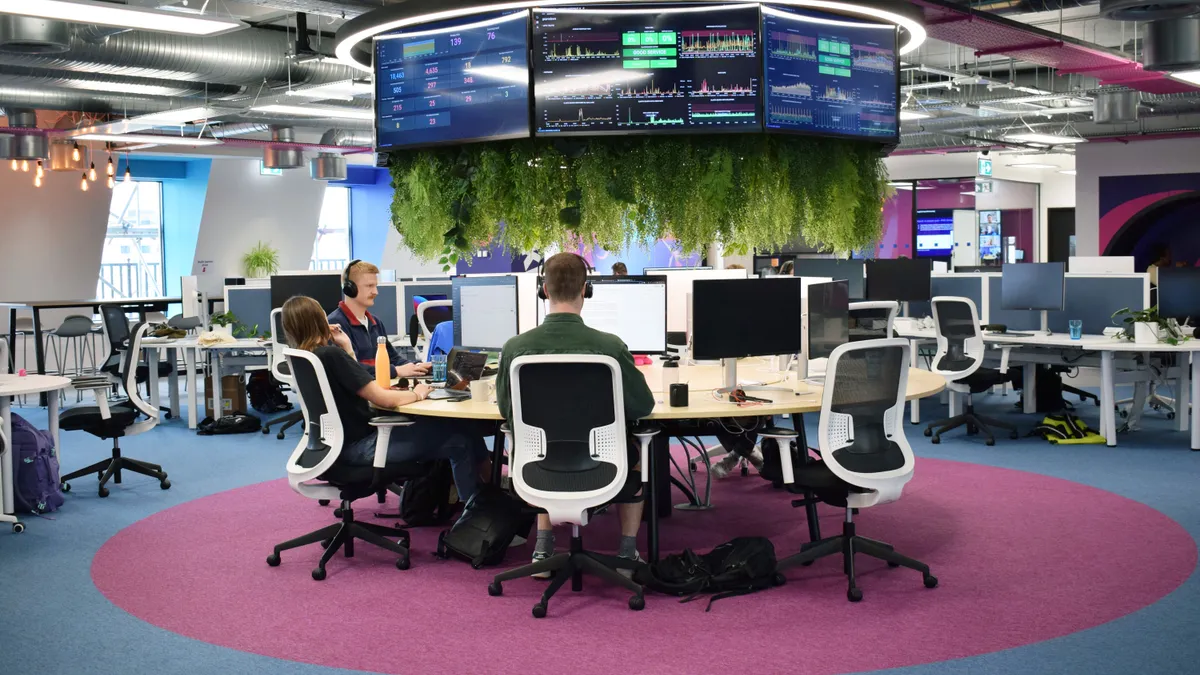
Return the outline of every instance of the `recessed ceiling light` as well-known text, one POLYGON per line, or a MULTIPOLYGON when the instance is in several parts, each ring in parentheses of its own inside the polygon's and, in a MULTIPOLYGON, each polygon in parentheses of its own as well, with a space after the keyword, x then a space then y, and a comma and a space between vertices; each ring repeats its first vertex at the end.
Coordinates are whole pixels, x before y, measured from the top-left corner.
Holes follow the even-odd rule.
POLYGON ((367 120, 374 120, 374 114, 371 110, 315 106, 299 106, 274 104, 254 107, 250 109, 256 112, 275 113, 289 115, 342 119, 367 120))
POLYGON ((1058 168, 1057 165, 1044 163, 1032 162, 1022 163, 1008 164, 1007 166, 1011 168, 1040 169, 1053 169, 1058 168))
POLYGON ((243 28, 247 25, 238 20, 209 18, 178 13, 131 7, 89 0, 24 0, 20 2, 5 2, 0 9, 0 13, 41 18, 83 24, 94 24, 151 31, 207 36, 214 35, 243 28))
POLYGON ((211 138, 203 138, 149 134, 116 134, 94 133, 75 136, 72 140, 83 141, 99 141, 124 144, 131 143, 163 145, 196 146, 206 146, 222 144, 222 140, 211 138))
POLYGON ((932 117, 932 115, 928 113, 901 109, 899 115, 901 121, 906 121, 924 119, 932 117))
POLYGON ((963 191, 959 194, 964 195, 974 196, 977 194, 973 191, 963 191))
POLYGON ((1075 171, 1077 170, 1059 170, 1058 173, 1066 175, 1075 176, 1077 172, 1075 171))
POLYGON ((1007 141, 1049 145, 1051 146, 1061 144, 1071 144, 1087 142, 1087 139, 1076 136, 1067 136, 1052 134, 1046 134, 1034 132, 1026 132, 1024 133, 1008 134, 1003 139, 1007 141))
POLYGON ((136 123, 169 126, 182 125, 190 122, 207 119, 216 115, 217 111, 210 107, 199 106, 193 107, 150 113, 129 118, 128 121, 136 123))
POLYGON ((343 80, 315 86, 288 90, 287 95, 323 100, 333 99, 350 100, 357 96, 366 96, 372 94, 372 85, 366 81, 343 80))

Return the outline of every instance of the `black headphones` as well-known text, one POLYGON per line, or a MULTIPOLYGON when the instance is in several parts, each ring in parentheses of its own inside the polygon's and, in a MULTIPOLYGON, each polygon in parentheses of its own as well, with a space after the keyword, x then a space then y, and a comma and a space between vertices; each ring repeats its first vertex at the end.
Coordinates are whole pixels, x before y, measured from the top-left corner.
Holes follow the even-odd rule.
POLYGON ((353 266, 363 261, 359 259, 354 259, 345 267, 342 277, 342 291, 343 295, 349 298, 356 298, 358 292, 358 288, 355 282, 349 278, 350 273, 353 266))
MULTIPOLYGON (((545 291, 544 284, 544 276, 539 275, 537 281, 537 297, 542 300, 547 300, 549 299, 545 291)), ((588 279, 585 283, 583 297, 589 300, 593 295, 593 283, 588 279)), ((589 271, 593 269, 582 256, 575 254, 584 264, 585 268, 589 271)))

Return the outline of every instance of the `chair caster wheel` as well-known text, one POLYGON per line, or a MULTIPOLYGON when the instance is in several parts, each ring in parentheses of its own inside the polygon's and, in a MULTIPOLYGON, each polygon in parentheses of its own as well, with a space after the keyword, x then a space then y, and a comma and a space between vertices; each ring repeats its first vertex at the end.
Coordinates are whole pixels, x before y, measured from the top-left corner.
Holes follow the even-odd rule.
POLYGON ((1100 406, 1100 402, 1097 398, 1097 400, 1095 400, 1094 405, 1098 407, 1100 406))
POLYGON ((1019 438, 1019 433, 1016 431, 1010 432, 1010 436, 1009 434, 1010 439, 1014 440, 1018 440, 1019 438))
POLYGON ((279 440, 283 440, 285 439, 285 435, 283 432, 279 432, 276 437, 279 440))
POLYGON ((689 471, 693 473, 696 472, 697 468, 697 464, 694 462, 690 462, 689 465, 689 471))
POLYGON ((900 566, 898 563, 893 562, 889 562, 887 563, 889 568, 896 568, 900 566))
POLYGON ((316 581, 323 581, 326 577, 326 571, 322 568, 315 568, 312 572, 312 578, 316 581))
POLYGON ((932 433, 932 429, 927 427, 924 431, 924 436, 929 437, 933 435, 932 433))
POLYGON ((266 560, 267 564, 272 567, 276 567, 280 565, 281 559, 279 555, 273 553, 268 556, 266 560))
POLYGON ((109 490, 104 487, 100 487, 98 491, 98 496, 101 498, 105 498, 109 496, 109 490))
POLYGON ((169 490, 171 486, 171 481, 165 478, 160 482, 160 489, 165 490, 169 490))
POLYGON ((17 522, 12 525, 12 531, 14 534, 18 534, 22 533, 25 529, 25 524, 17 522))
POLYGON ((265 426, 261 430, 263 435, 267 435, 269 432, 269 427, 265 426))
POLYGON ((772 584, 777 587, 785 585, 787 580, 785 576, 781 573, 777 572, 772 579, 772 584))
POLYGON ((1167 414, 1167 419, 1170 420, 1174 420, 1176 416, 1175 412, 1171 412, 1167 414))
POLYGON ((629 608, 634 611, 640 611, 644 609, 645 605, 644 596, 640 595, 635 595, 630 597, 628 604, 629 608))
POLYGON ((534 618, 540 619, 545 617, 547 613, 547 606, 543 603, 538 603, 533 606, 532 610, 532 614, 534 618))
POLYGON ((933 436, 931 440, 932 445, 933 444, 940 444, 940 437, 938 436, 933 436))
POLYGON ((402 571, 409 569, 411 565, 409 556, 405 555, 397 560, 396 565, 397 569, 402 571))
POLYGON ((71 490, 71 485, 68 483, 62 483, 60 486, 61 491, 65 493, 70 492, 71 490))
POLYGON ((331 545, 332 541, 331 539, 325 539, 320 542, 320 546, 324 549, 326 549, 331 545))
POLYGON ((986 440, 985 444, 990 447, 995 445, 995 440, 992 438, 990 438, 986 440))
POLYGON ((320 506, 327 506, 330 504, 330 500, 326 499, 319 499, 318 502, 320 506))
POLYGON ((500 583, 492 581, 488 586, 488 592, 489 596, 496 597, 501 596, 503 591, 500 583))
POLYGON ((925 587, 929 589, 937 588, 938 584, 938 580, 935 576, 931 575, 925 575, 923 581, 925 587))
POLYGON ((862 600, 863 596, 862 591, 857 588, 850 588, 847 592, 847 599, 851 602, 858 602, 862 600))
POLYGON ((340 508, 335 508, 333 512, 333 516, 336 518, 341 518, 343 515, 343 510, 340 508))

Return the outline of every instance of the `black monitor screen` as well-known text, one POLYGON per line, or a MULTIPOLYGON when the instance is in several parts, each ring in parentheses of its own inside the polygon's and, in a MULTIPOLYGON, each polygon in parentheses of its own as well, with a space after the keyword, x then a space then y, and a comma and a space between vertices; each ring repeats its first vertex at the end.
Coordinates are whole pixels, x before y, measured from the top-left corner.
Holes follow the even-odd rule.
POLYGON ((809 359, 828 358, 837 347, 849 341, 849 298, 848 281, 835 281, 834 282, 809 285, 807 291, 808 322, 807 347, 806 353, 809 359))
POLYGON ((530 134, 528 91, 528 10, 522 10, 481 19, 477 17, 418 26, 375 38, 376 146, 382 149, 474 140, 524 137, 530 134))
POLYGON ((802 281, 798 278, 774 278, 766 279, 698 280, 693 283, 692 331, 693 335, 693 357, 702 360, 797 353, 801 351, 801 317, 802 281))
POLYGON ((748 6, 700 11, 692 7, 659 7, 651 9, 567 9, 535 11, 533 51, 535 108, 534 123, 538 135, 581 134, 759 131, 762 126, 759 80, 758 8, 748 6))
POLYGON ((1004 265, 1001 278, 1001 308, 1008 310, 1042 310, 1061 311, 1064 306, 1065 284, 1065 263, 1055 262, 1053 263, 1025 263, 1004 265))
POLYGON ((762 34, 765 47, 766 127, 771 129, 889 140, 898 139, 898 89, 895 26, 807 10, 791 11, 763 5, 762 10, 762 34))
POLYGON ((1165 267, 1157 271, 1158 284, 1157 289, 1159 314, 1163 317, 1176 319, 1181 323, 1189 322, 1193 326, 1200 322, 1200 268, 1171 268, 1165 267))
POLYGON ((297 275, 275 275, 271 277, 271 305, 273 309, 281 307, 289 298, 300 295, 314 298, 327 314, 337 309, 342 297, 341 274, 299 274, 297 275))
POLYGON ((929 260, 916 259, 870 260, 866 265, 866 299, 870 301, 891 301, 902 302, 927 301, 931 299, 931 277, 932 265, 929 260))
POLYGON ((864 279, 864 260, 849 260, 825 258, 796 258, 794 262, 794 275, 804 277, 826 277, 836 280, 844 279, 848 281, 850 297, 854 299, 864 299, 865 288, 864 279))

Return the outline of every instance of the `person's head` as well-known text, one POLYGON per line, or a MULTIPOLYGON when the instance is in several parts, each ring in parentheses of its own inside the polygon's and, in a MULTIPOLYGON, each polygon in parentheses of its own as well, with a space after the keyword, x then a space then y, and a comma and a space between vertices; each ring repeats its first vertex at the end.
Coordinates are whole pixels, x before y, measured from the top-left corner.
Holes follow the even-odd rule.
POLYGON ((361 261, 353 261, 344 272, 343 284, 344 290, 348 290, 349 282, 353 282, 356 292, 353 296, 346 294, 346 303, 362 311, 374 305, 378 292, 378 281, 379 269, 372 263, 361 261))
POLYGON ((286 301, 282 308, 282 320, 287 341, 297 349, 312 351, 319 347, 328 345, 332 338, 326 313, 315 299, 307 296, 293 296, 286 301))
POLYGON ((742 269, 746 269, 744 265, 737 263, 727 265, 725 269, 738 270, 742 269))
POLYGON ((615 262, 612 267, 612 276, 626 276, 628 273, 627 267, 624 263, 620 262, 615 262))
POLYGON ((543 264, 543 288, 553 311, 579 313, 582 309, 584 298, 584 291, 587 280, 588 266, 582 257, 574 253, 563 252, 555 255, 543 264))
POLYGON ((794 261, 788 260, 781 265, 779 269, 779 275, 788 276, 794 275, 794 261))

